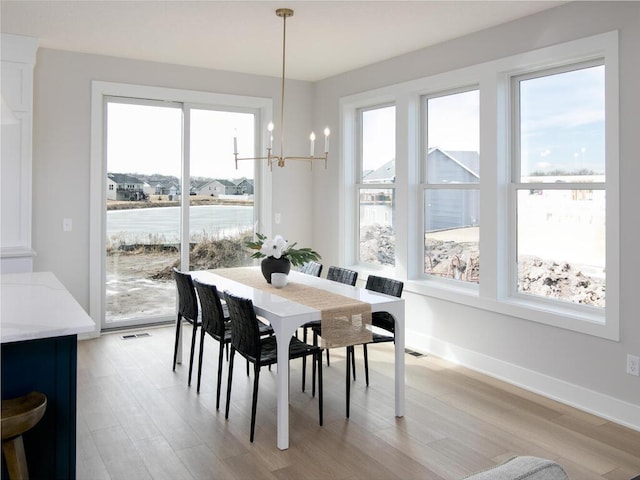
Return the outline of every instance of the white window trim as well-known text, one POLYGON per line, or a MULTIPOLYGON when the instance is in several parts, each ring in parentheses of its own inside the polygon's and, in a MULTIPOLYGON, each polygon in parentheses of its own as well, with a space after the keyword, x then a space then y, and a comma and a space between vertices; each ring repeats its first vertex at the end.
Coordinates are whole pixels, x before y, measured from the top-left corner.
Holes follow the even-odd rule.
POLYGON ((619 341, 620 260, 619 249, 619 96, 618 31, 612 31, 461 69, 340 98, 341 138, 340 201, 344 208, 339 212, 340 235, 345 241, 339 252, 339 261, 364 274, 371 273, 385 274, 405 281, 405 291, 448 301, 612 340, 619 341), (604 57, 606 85, 606 231, 607 301, 606 311, 582 306, 562 305, 558 301, 550 305, 542 300, 509 297, 508 281, 502 281, 509 272, 509 251, 513 247, 510 232, 511 209, 509 205, 511 124, 510 85, 511 77, 534 70, 591 60, 604 57), (421 233, 417 227, 423 224, 422 189, 420 185, 420 97, 442 91, 450 91, 475 84, 480 86, 480 146, 481 156, 480 211, 481 225, 480 248, 482 260, 481 282, 479 286, 423 278, 421 233), (398 201, 396 215, 396 267, 377 270, 356 263, 357 234, 356 227, 358 201, 353 189, 356 184, 357 133, 355 123, 358 108, 393 103, 396 107, 396 197, 398 201))
MULTIPOLYGON (((125 97, 183 103, 189 107, 199 105, 233 110, 238 109, 256 110, 259 121, 256 132, 262 132, 254 151, 260 151, 263 145, 267 144, 267 127, 268 119, 272 118, 273 102, 268 98, 213 93, 189 90, 99 81, 92 81, 91 113, 90 213, 90 253, 89 264, 90 298, 89 313, 96 323, 94 335, 98 335, 105 318, 105 302, 102 281, 105 270, 105 235, 106 213, 104 207, 106 199, 106 164, 104 152, 105 147, 103 135, 106 116, 104 109, 104 97, 125 97)), ((261 161, 256 170, 256 212, 258 225, 267 225, 272 212, 272 182, 266 165, 261 161)), ((183 190, 188 189, 187 183, 183 182, 183 190)), ((231 155, 229 161, 234 161, 231 155)))

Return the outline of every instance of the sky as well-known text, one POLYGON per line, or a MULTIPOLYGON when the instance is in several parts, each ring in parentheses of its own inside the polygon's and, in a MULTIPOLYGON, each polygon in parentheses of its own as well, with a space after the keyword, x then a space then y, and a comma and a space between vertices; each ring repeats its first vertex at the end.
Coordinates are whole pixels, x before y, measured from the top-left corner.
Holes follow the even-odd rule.
MULTIPOLYGON (((182 112, 180 108, 135 105, 122 103, 109 103, 108 110, 107 170, 113 173, 130 173, 170 175, 180 178, 181 174, 182 112)), ((235 167, 233 139, 236 135, 239 156, 252 157, 254 153, 253 141, 254 137, 253 114, 204 110, 191 110, 191 176, 228 179, 242 178, 253 178, 253 161, 239 162, 237 171, 235 167)))
MULTIPOLYGON (((604 66, 598 66, 570 72, 522 80, 520 84, 521 154, 522 175, 540 171, 589 169, 604 174, 604 66)), ((114 173, 138 173, 180 176, 182 110, 178 108, 110 103, 108 109, 108 171, 114 173)), ((254 132, 253 114, 204 110, 192 110, 191 176, 232 179, 244 177, 253 178, 254 161, 239 162, 239 168, 235 168, 233 138, 237 138, 239 156, 252 157, 254 132)), ((427 99, 427 129, 428 147, 439 147, 445 150, 479 150, 479 99, 477 89, 427 99)), ((363 111, 363 170, 374 169, 395 158, 395 106, 385 107, 363 111)))

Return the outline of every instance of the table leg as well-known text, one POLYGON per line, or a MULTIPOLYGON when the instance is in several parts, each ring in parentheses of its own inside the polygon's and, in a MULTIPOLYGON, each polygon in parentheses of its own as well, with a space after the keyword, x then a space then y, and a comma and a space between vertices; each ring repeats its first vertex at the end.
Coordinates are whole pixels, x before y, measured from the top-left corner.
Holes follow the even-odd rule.
POLYGON ((297 327, 291 328, 286 328, 281 325, 276 325, 274 321, 272 325, 276 337, 278 358, 277 369, 276 389, 277 397, 277 447, 281 450, 285 450, 289 448, 289 354, 288 356, 290 341, 297 327))

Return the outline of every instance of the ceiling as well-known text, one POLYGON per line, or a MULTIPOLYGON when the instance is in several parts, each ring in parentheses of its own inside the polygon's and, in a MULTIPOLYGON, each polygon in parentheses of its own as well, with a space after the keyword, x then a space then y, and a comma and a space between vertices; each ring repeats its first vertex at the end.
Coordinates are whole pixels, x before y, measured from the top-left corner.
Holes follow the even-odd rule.
POLYGON ((283 20, 275 15, 276 8, 285 7, 294 9, 294 16, 287 20, 287 78, 315 81, 529 15, 565 3, 561 1, 281 1, 129 1, 111 0, 59 1, 1 0, 1 32, 38 37, 41 47, 277 77, 281 76, 283 20))

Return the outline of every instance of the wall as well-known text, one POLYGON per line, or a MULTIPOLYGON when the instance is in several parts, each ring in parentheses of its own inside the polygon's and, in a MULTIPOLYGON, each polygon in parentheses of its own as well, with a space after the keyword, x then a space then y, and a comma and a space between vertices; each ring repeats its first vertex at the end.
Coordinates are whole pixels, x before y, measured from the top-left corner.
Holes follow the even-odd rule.
MULTIPOLYGON (((635 180, 640 178, 640 164, 637 160, 640 138, 637 134, 637 113, 640 109, 640 64, 637 51, 640 44, 640 4, 635 2, 574 2, 544 12, 318 82, 314 99, 314 119, 340 125, 338 106, 340 97, 460 68, 559 43, 613 30, 620 30, 620 107, 621 305, 620 343, 418 295, 405 288, 407 315, 407 347, 420 351, 431 352, 623 423, 640 430, 640 378, 625 374, 627 353, 640 354, 640 300, 635 291, 640 260, 635 251, 640 229, 638 219, 635 180)), ((341 161, 333 161, 328 171, 314 174, 314 239, 316 248, 323 247, 325 264, 340 264, 339 209, 337 189, 341 161)), ((339 130, 335 129, 331 145, 340 145, 339 130)))
MULTIPOLYGON (((89 204, 91 93, 91 81, 94 80, 273 98, 273 111, 280 112, 280 79, 247 75, 47 49, 39 49, 37 57, 34 84, 33 180, 33 247, 36 252, 34 271, 53 271, 85 310, 89 312, 89 204), (62 230, 62 218, 72 218, 73 230, 67 233, 62 230)), ((284 169, 276 169, 269 175, 274 193, 271 210, 281 214, 283 224, 271 226, 274 233, 281 233, 305 245, 311 243, 312 175, 307 165, 291 165, 284 169)), ((287 81, 287 145, 291 152, 307 152, 311 120, 312 84, 307 82, 287 81)))

